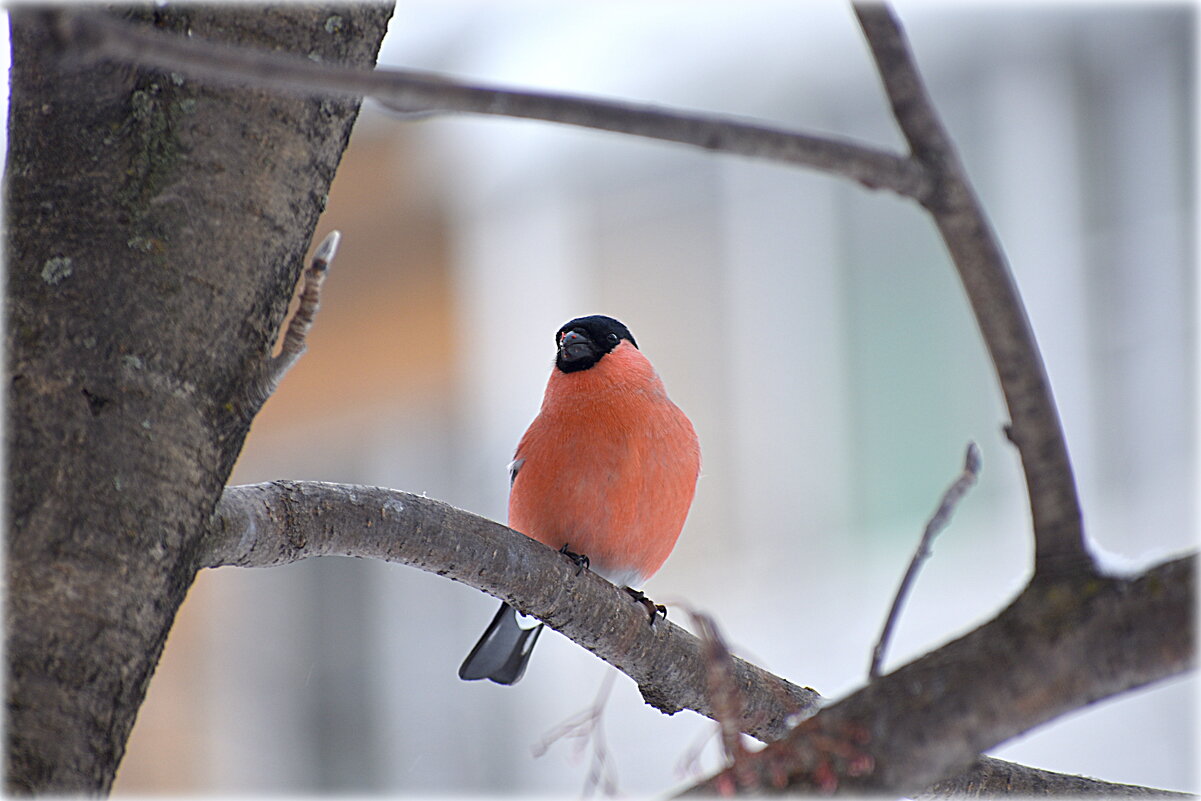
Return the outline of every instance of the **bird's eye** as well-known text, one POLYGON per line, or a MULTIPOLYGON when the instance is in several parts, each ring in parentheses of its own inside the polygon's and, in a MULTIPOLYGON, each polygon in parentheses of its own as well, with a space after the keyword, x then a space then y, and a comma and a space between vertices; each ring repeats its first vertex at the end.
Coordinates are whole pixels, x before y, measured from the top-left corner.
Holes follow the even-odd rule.
POLYGON ((610 332, 606 338, 610 345, 616 345, 620 341, 620 337, 616 333, 610 332))

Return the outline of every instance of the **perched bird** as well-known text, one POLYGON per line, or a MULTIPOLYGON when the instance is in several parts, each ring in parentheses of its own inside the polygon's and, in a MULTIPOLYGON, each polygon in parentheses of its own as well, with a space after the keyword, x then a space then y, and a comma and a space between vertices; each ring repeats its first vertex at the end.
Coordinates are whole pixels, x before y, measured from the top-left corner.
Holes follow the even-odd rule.
MULTIPOLYGON (((625 325, 610 317, 596 315, 571 320, 556 332, 557 355, 539 413, 519 442, 510 470, 509 526, 563 553, 617 584, 635 589, 662 566, 679 536, 693 498, 700 467, 700 448, 691 421, 667 396, 663 383, 625 325)), ((504 602, 458 672, 465 681, 486 678, 503 685, 520 680, 543 624, 522 629, 513 608, 504 602)))

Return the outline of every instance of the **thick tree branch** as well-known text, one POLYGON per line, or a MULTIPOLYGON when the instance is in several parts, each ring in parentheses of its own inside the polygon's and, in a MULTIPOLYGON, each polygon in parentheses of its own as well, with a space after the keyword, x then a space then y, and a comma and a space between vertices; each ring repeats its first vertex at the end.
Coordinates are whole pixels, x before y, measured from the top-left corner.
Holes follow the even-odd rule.
POLYGON ((1151 796, 1185 798, 1194 798, 1193 794, 1126 784, 1100 781, 1086 777, 1052 772, 982 756, 968 771, 937 783, 917 797, 918 801, 929 801, 936 798, 972 798, 1006 796, 1027 798, 1040 796, 1113 797, 1151 796))
MULTIPOLYGON (((634 679, 647 703, 669 715, 686 708, 710 717, 714 716, 706 690, 707 665, 698 639, 666 620, 649 627, 645 608, 622 590, 589 571, 576 577, 576 565, 540 543, 497 523, 428 498, 387 489, 316 482, 278 482, 226 488, 214 516, 199 566, 270 567, 313 556, 336 555, 376 558, 417 567, 485 591, 542 620, 634 679)), ((796 720, 814 712, 820 696, 812 690, 792 684, 735 657, 731 672, 746 699, 741 729, 767 742, 782 737, 796 720)))
POLYGON ((907 197, 924 197, 931 189, 922 169, 913 159, 843 139, 808 135, 710 114, 670 110, 644 105, 462 84, 429 74, 399 70, 354 70, 282 54, 227 47, 197 38, 185 38, 122 22, 99 11, 63 12, 61 28, 65 37, 96 59, 109 59, 163 68, 190 76, 315 93, 373 97, 393 108, 431 112, 459 112, 532 119, 616 132, 685 144, 709 150, 806 167, 847 177, 871 188, 886 189, 907 197))
MULTIPOLYGON (((1192 558, 1161 565, 1134 581, 1073 577, 1073 582, 1034 584, 1001 616, 967 636, 883 678, 819 715, 823 743, 866 731, 868 740, 853 745, 880 773, 839 787, 860 791, 913 792, 958 770, 953 788, 993 787, 1003 779, 1071 789, 1079 779, 976 756, 980 752, 1070 709, 1180 672, 1192 664, 1192 558)), ((322 554, 378 558, 427 570, 495 595, 536 616, 634 678, 648 703, 668 714, 687 708, 714 718, 710 694, 711 667, 697 638, 667 622, 647 627, 645 610, 625 593, 591 573, 575 576, 575 566, 553 551, 501 525, 428 498, 381 488, 306 482, 280 482, 227 488, 213 519, 200 564, 268 567, 322 554)), ((744 706, 742 729, 764 740, 778 740, 818 707, 818 695, 734 658, 733 675, 744 706)), ((788 753, 773 751, 775 761, 765 766, 757 754, 748 756, 752 776, 780 773, 790 785, 816 787, 814 776, 796 776, 783 767, 788 753)), ((1126 794, 1127 786, 1096 782, 1094 792, 1126 794)))
POLYGON ((1080 575, 1032 583, 1003 613, 974 631, 872 683, 801 724, 785 738, 746 758, 737 772, 720 773, 693 789, 711 793, 732 784, 742 789, 836 790, 852 794, 879 793, 908 796, 971 766, 979 754, 1064 713, 1183 672, 1195 666, 1194 626, 1195 555, 1154 566, 1134 580, 1080 575), (744 782, 749 769, 756 773, 750 789, 744 782))
POLYGON ((888 5, 858 2, 854 7, 881 76, 896 119, 916 158, 931 176, 930 193, 920 198, 924 207, 931 213, 958 271, 995 368, 1011 418, 1010 437, 1021 454, 1032 512, 1035 541, 1035 572, 1037 576, 1094 569, 1085 545, 1079 504, 1065 438, 1041 356, 1004 253, 972 187, 952 141, 941 122, 927 92, 900 25, 888 5))

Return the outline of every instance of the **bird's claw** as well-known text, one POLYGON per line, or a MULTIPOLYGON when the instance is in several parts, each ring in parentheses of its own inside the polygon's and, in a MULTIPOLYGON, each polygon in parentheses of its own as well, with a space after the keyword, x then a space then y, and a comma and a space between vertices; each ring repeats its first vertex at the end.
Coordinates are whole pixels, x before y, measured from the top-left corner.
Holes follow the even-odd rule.
POLYGON ((665 606, 661 604, 657 604, 645 595, 642 591, 633 589, 629 587, 625 587, 626 592, 636 601, 642 604, 648 610, 650 626, 653 628, 657 620, 661 616, 665 621, 667 617, 667 610, 665 606))
POLYGON ((589 568, 590 564, 590 560, 586 555, 573 552, 568 549, 568 544, 566 543, 559 549, 559 553, 564 555, 576 565, 576 575, 579 576, 584 570, 589 568))

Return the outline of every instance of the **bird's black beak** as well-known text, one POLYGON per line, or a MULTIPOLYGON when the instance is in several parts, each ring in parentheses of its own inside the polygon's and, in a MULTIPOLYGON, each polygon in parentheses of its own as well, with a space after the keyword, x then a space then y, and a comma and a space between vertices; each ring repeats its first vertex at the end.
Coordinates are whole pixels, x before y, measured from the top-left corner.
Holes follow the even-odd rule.
POLYGON ((560 340, 559 347, 560 360, 569 363, 595 357, 595 349, 592 342, 585 335, 573 330, 564 333, 560 340))

